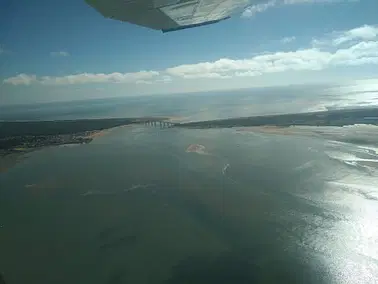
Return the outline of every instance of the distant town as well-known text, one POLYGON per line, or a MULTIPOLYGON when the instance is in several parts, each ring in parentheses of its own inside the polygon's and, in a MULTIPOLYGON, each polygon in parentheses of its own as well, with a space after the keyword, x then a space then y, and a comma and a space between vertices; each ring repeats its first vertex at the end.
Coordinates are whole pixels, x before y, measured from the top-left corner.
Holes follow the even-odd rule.
POLYGON ((121 126, 133 124, 149 123, 151 121, 162 121, 168 119, 164 117, 144 118, 121 118, 99 119, 72 120, 50 121, 6 121, 0 122, 0 156, 15 153, 27 152, 41 147, 62 145, 67 144, 81 144, 90 143, 99 131, 121 126))

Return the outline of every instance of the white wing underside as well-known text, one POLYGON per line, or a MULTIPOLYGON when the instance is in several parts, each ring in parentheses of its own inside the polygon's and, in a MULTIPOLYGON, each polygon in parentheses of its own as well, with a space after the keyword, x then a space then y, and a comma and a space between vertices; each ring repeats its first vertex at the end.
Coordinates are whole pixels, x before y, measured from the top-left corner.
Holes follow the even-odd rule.
POLYGON ((260 1, 242 0, 86 0, 86 2, 97 10, 105 17, 131 23, 165 32, 188 28, 214 23, 229 18, 232 14, 243 11, 252 2, 258 2, 260 1))

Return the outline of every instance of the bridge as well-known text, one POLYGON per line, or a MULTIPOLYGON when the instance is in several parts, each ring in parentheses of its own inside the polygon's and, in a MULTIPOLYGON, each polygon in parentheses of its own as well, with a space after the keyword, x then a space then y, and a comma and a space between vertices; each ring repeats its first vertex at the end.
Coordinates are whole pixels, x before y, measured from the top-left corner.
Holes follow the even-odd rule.
POLYGON ((171 128, 175 126, 176 124, 171 122, 159 120, 146 120, 148 121, 144 121, 144 125, 147 126, 155 127, 166 128, 171 128))

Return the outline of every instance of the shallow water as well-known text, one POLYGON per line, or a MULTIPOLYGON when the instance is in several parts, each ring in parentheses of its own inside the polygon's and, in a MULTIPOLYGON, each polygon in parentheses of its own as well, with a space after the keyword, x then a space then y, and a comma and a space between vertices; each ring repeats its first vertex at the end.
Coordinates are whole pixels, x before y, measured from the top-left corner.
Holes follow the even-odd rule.
POLYGON ((37 283, 273 283, 374 283, 378 272, 378 230, 376 222, 378 214, 378 162, 378 154, 366 146, 334 142, 321 138, 272 135, 261 133, 243 133, 230 129, 197 130, 127 127, 115 129, 84 146, 48 148, 29 154, 27 158, 0 176, 0 222, 3 226, 0 230, 0 266, 8 283, 24 283, 32 280, 37 283), (191 144, 203 145, 201 153, 186 151, 191 144))

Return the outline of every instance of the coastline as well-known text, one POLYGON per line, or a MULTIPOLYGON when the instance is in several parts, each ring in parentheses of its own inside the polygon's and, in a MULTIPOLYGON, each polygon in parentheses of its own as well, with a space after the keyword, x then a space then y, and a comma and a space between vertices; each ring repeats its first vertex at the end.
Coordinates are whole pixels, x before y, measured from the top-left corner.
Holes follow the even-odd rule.
POLYGON ((47 143, 43 145, 27 147, 26 145, 18 146, 4 150, 0 150, 0 174, 5 173, 13 167, 27 158, 26 155, 29 153, 44 149, 50 147, 57 147, 77 146, 90 143, 95 139, 107 135, 113 128, 108 129, 98 130, 88 131, 84 133, 73 133, 72 136, 78 141, 73 141, 69 139, 64 140, 60 143, 47 143))

